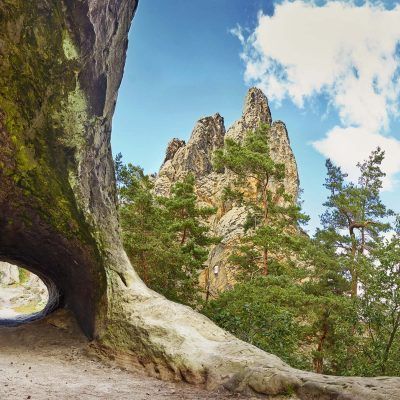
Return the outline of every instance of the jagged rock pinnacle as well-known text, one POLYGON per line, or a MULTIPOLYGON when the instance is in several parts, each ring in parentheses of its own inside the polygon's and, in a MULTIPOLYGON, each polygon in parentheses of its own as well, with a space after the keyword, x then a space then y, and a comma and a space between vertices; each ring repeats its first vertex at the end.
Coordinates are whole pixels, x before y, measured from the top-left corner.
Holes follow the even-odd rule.
POLYGON ((267 98, 261 90, 255 87, 253 87, 248 90, 245 100, 243 112, 243 117, 248 125, 252 125, 255 123, 266 123, 271 124, 272 120, 267 98))
POLYGON ((168 195, 172 184, 181 179, 189 173, 193 174, 198 178, 206 176, 212 172, 212 156, 215 150, 223 146, 225 133, 224 118, 217 113, 212 116, 204 117, 197 122, 187 143, 178 139, 173 139, 168 146, 164 162, 155 181, 155 192, 160 195, 168 195))
POLYGON ((168 144, 164 161, 163 163, 164 163, 169 160, 170 160, 174 157, 176 153, 180 148, 185 146, 186 142, 177 138, 173 138, 168 144))
POLYGON ((180 146, 171 158, 167 157, 155 181, 155 193, 168 196, 172 185, 189 173, 193 173, 196 177, 195 190, 200 202, 218 209, 217 215, 211 218, 208 222, 213 232, 222 239, 222 243, 212 248, 207 263, 209 267, 218 265, 221 272, 218 279, 209 284, 216 290, 225 289, 230 285, 229 267, 227 261, 231 250, 243 234, 243 224, 246 217, 246 210, 242 207, 230 206, 221 201, 224 188, 234 182, 236 178, 230 171, 217 172, 212 169, 212 159, 214 151, 223 146, 225 136, 237 141, 242 141, 248 131, 258 128, 262 122, 271 125, 268 134, 271 156, 274 160, 285 165, 285 177, 284 184, 286 192, 296 199, 299 187, 299 182, 296 162, 291 148, 287 131, 283 122, 277 121, 272 123, 272 119, 267 98, 259 88, 250 88, 246 96, 242 116, 233 124, 225 134, 224 119, 218 114, 200 119, 194 127, 191 137, 186 145, 182 146, 176 139, 170 144, 167 153, 172 153, 170 146, 180 146))
POLYGON ((269 107, 267 98, 260 89, 253 87, 248 90, 245 98, 243 112, 241 118, 234 123, 228 130, 226 136, 237 141, 242 141, 247 131, 254 130, 262 123, 266 123, 271 125, 272 121, 271 113, 269 107))

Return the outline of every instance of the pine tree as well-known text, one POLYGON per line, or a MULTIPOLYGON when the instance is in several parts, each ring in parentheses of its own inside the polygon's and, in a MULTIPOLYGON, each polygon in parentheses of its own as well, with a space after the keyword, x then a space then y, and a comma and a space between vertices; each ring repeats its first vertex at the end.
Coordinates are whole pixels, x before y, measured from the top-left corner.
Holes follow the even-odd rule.
POLYGON ((372 261, 363 272, 361 279, 363 290, 360 300, 360 309, 361 323, 367 328, 362 340, 362 350, 359 355, 361 359, 360 372, 372 375, 400 375, 400 369, 398 357, 400 349, 400 234, 398 223, 397 228, 390 239, 386 239, 378 243, 371 252, 372 261))
POLYGON ((210 235, 210 230, 205 222, 206 218, 214 214, 217 210, 212 207, 202 207, 197 205, 197 197, 194 190, 195 184, 195 179, 193 175, 189 174, 181 181, 176 183, 171 189, 171 194, 169 197, 159 198, 164 210, 165 223, 167 224, 167 231, 174 236, 175 242, 179 244, 180 250, 184 260, 182 267, 186 274, 191 279, 193 286, 197 285, 199 275, 200 271, 204 268, 204 264, 207 259, 210 245, 218 243, 219 239, 210 235))
POLYGON ((308 303, 305 315, 305 323, 308 328, 308 333, 304 339, 303 346, 311 349, 310 355, 313 370, 318 373, 331 373, 340 375, 349 371, 349 363, 352 357, 348 350, 356 344, 356 337, 354 328, 357 324, 357 309, 355 303, 347 294, 350 288, 350 283, 346 276, 344 267, 337 256, 335 246, 331 239, 330 232, 328 232, 329 241, 325 236, 325 231, 319 231, 315 238, 308 242, 304 264, 304 278, 300 283, 308 303))
MULTIPOLYGON (((152 193, 153 185, 149 177, 145 175, 142 168, 131 164, 123 165, 120 156, 117 156, 116 169, 119 199, 119 211, 123 243, 128 255, 139 274, 147 285, 159 291, 159 283, 160 277, 174 270, 173 264, 177 261, 175 254, 170 251, 174 243, 172 236, 165 231, 163 213, 152 193)), ((168 284, 163 287, 168 288, 168 284)))
POLYGON ((148 286, 172 300, 196 307, 200 302, 200 289, 198 285, 198 275, 208 255, 208 246, 218 240, 209 235, 209 230, 202 220, 216 211, 208 207, 197 207, 197 199, 194 190, 194 179, 192 175, 173 185, 170 198, 154 196, 152 178, 145 174, 142 168, 129 164, 124 166, 121 155, 117 155, 115 162, 119 203, 119 211, 123 243, 129 257, 140 276, 148 286))
POLYGON ((270 266, 276 260, 278 252, 281 258, 285 252, 288 260, 287 252, 299 245, 300 236, 296 235, 298 224, 307 220, 306 216, 301 213, 297 200, 286 193, 284 188, 285 168, 284 164, 275 162, 271 157, 268 143, 269 125, 261 125, 257 130, 247 132, 242 144, 230 139, 226 139, 224 148, 216 151, 214 157, 214 165, 217 170, 225 168, 235 174, 236 180, 234 186, 225 188, 224 201, 229 200, 245 206, 247 210, 247 220, 244 227, 247 233, 239 249, 231 258, 232 262, 242 267, 242 272, 251 277, 261 269, 263 275, 268 275, 270 266))
POLYGON ((327 175, 325 186, 329 191, 329 196, 324 205, 327 209, 321 218, 322 225, 325 231, 324 236, 337 246, 337 255, 341 257, 346 265, 351 279, 351 295, 357 298, 359 276, 366 250, 370 250, 377 238, 383 233, 389 229, 389 225, 383 221, 393 213, 386 209, 380 198, 380 194, 382 187, 382 180, 385 175, 380 168, 385 153, 378 147, 365 162, 357 164, 360 171, 360 176, 358 184, 346 183, 347 174, 343 173, 339 167, 334 166, 330 160, 326 161, 327 175))
POLYGON ((315 249, 310 266, 311 275, 305 286, 306 290, 318 296, 315 306, 315 320, 313 327, 315 334, 310 336, 317 339, 316 351, 314 351, 314 367, 317 372, 351 373, 357 370, 357 359, 359 354, 360 342, 365 336, 365 327, 359 317, 359 305, 368 289, 363 278, 367 270, 374 270, 375 266, 373 255, 374 250, 380 246, 383 233, 390 229, 386 219, 393 213, 385 207, 380 198, 384 174, 380 168, 385 154, 378 148, 362 163, 357 164, 360 172, 360 176, 357 183, 347 182, 347 176, 328 159, 326 163, 327 175, 325 186, 329 191, 329 197, 325 203, 326 211, 321 217, 322 229, 317 230, 314 241, 315 249), (359 295, 358 288, 361 279, 363 286, 363 294, 359 295), (346 295, 351 293, 351 299, 346 295))

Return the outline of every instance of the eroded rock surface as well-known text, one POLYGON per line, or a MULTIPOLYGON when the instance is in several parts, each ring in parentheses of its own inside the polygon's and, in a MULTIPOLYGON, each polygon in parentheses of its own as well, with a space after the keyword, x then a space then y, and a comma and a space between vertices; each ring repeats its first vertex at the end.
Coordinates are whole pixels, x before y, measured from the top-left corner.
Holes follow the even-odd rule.
POLYGON ((285 164, 286 174, 284 182, 285 190, 296 201, 299 189, 299 181, 296 161, 291 147, 287 130, 283 122, 279 121, 272 122, 271 114, 266 97, 260 89, 251 88, 246 95, 242 116, 226 132, 223 118, 218 114, 213 116, 200 119, 195 126, 187 144, 174 138, 167 147, 166 157, 155 180, 155 192, 160 195, 168 196, 172 185, 190 173, 196 177, 196 185, 195 190, 201 204, 216 207, 217 211, 216 215, 210 218, 208 222, 213 234, 222 238, 222 242, 211 248, 205 271, 201 275, 201 283, 211 296, 229 287, 234 281, 235 272, 229 264, 228 257, 244 233, 242 227, 246 218, 246 210, 242 207, 224 202, 221 199, 224 188, 234 183, 235 176, 228 171, 215 171, 212 167, 212 157, 215 150, 223 146, 225 138, 230 138, 236 141, 241 142, 248 131, 255 130, 261 123, 270 125, 269 140, 271 155, 275 161, 285 164), (213 274, 214 266, 218 266, 218 274, 213 274))
MULTIPOLYGON (((136 0, 62 0, 55 2, 43 1, 5 0, 0 3, 0 259, 26 267, 43 278, 46 283, 52 282, 61 294, 60 306, 69 307, 87 336, 92 337, 106 355, 113 354, 122 365, 142 365, 152 375, 165 379, 183 380, 209 388, 226 387, 233 391, 260 393, 272 396, 293 394, 302 399, 399 399, 400 378, 334 378, 294 370, 277 358, 237 339, 191 309, 171 302, 147 288, 138 277, 125 254, 120 241, 115 199, 115 182, 110 143, 111 121, 124 66, 128 31, 137 4, 136 0)), ((221 117, 215 116, 203 123, 215 126, 206 140, 219 145, 222 131, 221 117)), ((207 170, 209 165, 205 154, 196 154, 200 168, 207 170)))
POLYGON ((0 286, 5 286, 9 285, 18 284, 20 283, 19 272, 18 267, 9 263, 5 262, 0 262, 0 286))

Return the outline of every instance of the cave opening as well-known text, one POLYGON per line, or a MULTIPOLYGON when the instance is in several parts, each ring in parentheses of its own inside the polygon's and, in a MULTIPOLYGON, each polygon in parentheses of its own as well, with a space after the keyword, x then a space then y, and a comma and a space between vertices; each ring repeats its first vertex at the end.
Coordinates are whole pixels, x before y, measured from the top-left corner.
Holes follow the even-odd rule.
POLYGON ((60 296, 59 291, 56 286, 51 280, 17 264, 0 261, 0 326, 16 326, 39 319, 47 315, 58 307, 60 302, 60 296))

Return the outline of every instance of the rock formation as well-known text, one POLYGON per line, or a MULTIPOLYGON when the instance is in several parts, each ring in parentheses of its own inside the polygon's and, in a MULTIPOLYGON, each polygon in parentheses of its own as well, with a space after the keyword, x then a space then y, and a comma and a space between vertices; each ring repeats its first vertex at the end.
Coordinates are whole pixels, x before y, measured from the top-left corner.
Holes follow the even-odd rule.
MULTIPOLYGON (((137 4, 137 0, 72 0, 48 1, 2 0, 0 4, 0 259, 23 266, 39 275, 47 285, 54 284, 60 296, 59 307, 69 307, 86 335, 94 339, 105 355, 112 355, 124 366, 141 365, 152 375, 165 379, 183 380, 210 388, 221 386, 237 391, 274 395, 291 393, 302 399, 399 399, 400 378, 342 378, 323 376, 293 369, 279 359, 237 339, 191 309, 171 302, 146 287, 137 276, 121 246, 115 201, 115 182, 110 143, 111 121, 124 66, 128 30, 137 4)), ((217 128, 215 135, 207 139, 219 141, 217 128)))
POLYGON ((20 283, 19 272, 18 267, 9 263, 5 262, 0 262, 0 285, 6 286, 20 283))
POLYGON ((46 287, 39 277, 25 270, 20 277, 20 269, 15 265, 4 262, 0 262, 0 321, 10 317, 19 318, 30 318, 29 315, 36 313, 44 309, 48 301, 48 291, 46 287))
POLYGON ((213 233, 222 239, 221 243, 211 248, 205 271, 201 275, 201 283, 210 294, 214 295, 230 286, 234 281, 234 270, 229 266, 228 259, 232 249, 243 235, 242 227, 246 217, 246 210, 242 207, 226 204, 221 199, 223 189, 233 183, 235 176, 228 171, 219 172, 212 169, 212 157, 215 150, 223 146, 226 137, 241 142, 245 136, 246 132, 256 129, 261 123, 268 123, 271 127, 269 133, 269 143, 273 160, 285 164, 286 174, 284 184, 286 192, 296 200, 298 195, 299 187, 299 181, 296 161, 290 145, 288 134, 284 123, 280 121, 273 122, 267 99, 260 89, 251 88, 246 95, 242 116, 226 132, 223 119, 219 114, 213 116, 200 119, 197 123, 187 144, 179 139, 173 139, 168 146, 165 159, 155 180, 155 192, 160 195, 168 196, 172 185, 191 172, 196 178, 196 192, 201 204, 216 207, 218 212, 208 222, 213 233), (214 266, 218 266, 218 274, 212 273, 214 266))

